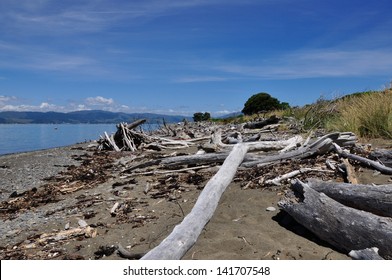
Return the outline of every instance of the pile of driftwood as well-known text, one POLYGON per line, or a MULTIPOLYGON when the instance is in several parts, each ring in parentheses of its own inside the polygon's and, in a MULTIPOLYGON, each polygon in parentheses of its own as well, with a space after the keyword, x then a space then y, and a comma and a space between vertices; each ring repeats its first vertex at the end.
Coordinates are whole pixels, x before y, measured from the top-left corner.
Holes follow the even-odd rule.
MULTIPOLYGON (((206 185, 192 211, 159 246, 146 254, 142 259, 180 259, 193 246, 204 227, 212 217, 218 205, 221 196, 239 170, 263 170, 266 166, 278 165, 288 161, 295 162, 323 157, 324 166, 312 166, 302 167, 266 180, 257 179, 265 186, 271 185, 280 186, 294 178, 306 178, 307 174, 324 173, 343 174, 346 184, 334 182, 326 182, 311 180, 306 183, 296 180, 291 182, 295 194, 280 202, 281 209, 289 214, 299 223, 307 228, 320 238, 340 250, 349 253, 353 258, 392 259, 392 185, 376 186, 358 185, 353 171, 353 163, 373 168, 384 174, 392 174, 390 153, 384 151, 381 155, 373 153, 366 157, 351 153, 348 149, 355 150, 356 136, 351 132, 329 134, 305 139, 298 135, 290 137, 288 133, 283 134, 277 131, 281 120, 272 118, 254 123, 220 126, 212 124, 188 123, 173 127, 167 126, 160 130, 160 135, 148 136, 146 134, 133 131, 134 125, 119 124, 117 133, 106 137, 100 144, 103 149, 109 148, 117 151, 143 149, 151 149, 155 150, 197 147, 197 153, 193 155, 176 155, 158 158, 133 165, 127 165, 123 172, 124 176, 133 176, 142 174, 171 173, 188 172, 210 167, 217 164, 222 166, 206 185), (386 164, 373 160, 382 158, 386 164)), ((121 256, 134 258, 133 254, 127 252, 119 245, 121 256)))
POLYGON ((363 185, 356 185, 332 182, 325 182, 317 180, 309 180, 307 184, 297 180, 293 180, 292 185, 296 195, 295 197, 291 197, 279 203, 280 207, 289 214, 297 221, 312 232, 321 239, 332 245, 336 248, 344 252, 350 253, 353 258, 366 259, 392 259, 392 185, 375 186, 363 185))

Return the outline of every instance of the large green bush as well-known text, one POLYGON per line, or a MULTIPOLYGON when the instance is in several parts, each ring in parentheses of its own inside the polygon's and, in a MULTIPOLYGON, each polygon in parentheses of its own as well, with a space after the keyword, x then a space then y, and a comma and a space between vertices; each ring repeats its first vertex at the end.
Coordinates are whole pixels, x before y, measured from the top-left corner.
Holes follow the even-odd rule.
POLYGON ((277 99, 273 97, 267 93, 262 92, 254 95, 249 98, 245 104, 243 109, 242 112, 246 115, 250 115, 255 114, 261 112, 266 112, 271 111, 288 107, 288 103, 282 103, 277 99))
POLYGON ((196 122, 207 121, 211 119, 211 116, 209 112, 203 112, 205 113, 199 112, 198 112, 194 114, 193 118, 194 122, 196 122))

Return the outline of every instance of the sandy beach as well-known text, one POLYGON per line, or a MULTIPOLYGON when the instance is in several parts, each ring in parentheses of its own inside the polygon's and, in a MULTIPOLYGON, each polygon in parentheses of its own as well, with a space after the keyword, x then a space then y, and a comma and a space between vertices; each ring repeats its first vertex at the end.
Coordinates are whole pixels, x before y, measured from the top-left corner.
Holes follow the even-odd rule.
MULTIPOLYGON (((0 259, 103 259, 114 260, 122 258, 115 252, 118 243, 134 254, 144 254, 159 244, 191 210, 204 186, 218 169, 218 165, 198 171, 180 173, 154 174, 155 167, 147 168, 144 175, 137 173, 123 173, 129 166, 145 162, 171 154, 180 155, 197 153, 196 147, 181 150, 160 152, 152 151, 122 152, 98 152, 87 143, 66 147, 33 152, 0 156, 1 197, 0 259), (120 206, 114 214, 113 210, 116 204, 120 206), (69 235, 73 229, 76 235, 69 235)), ((244 188, 244 174, 240 171, 223 195, 214 216, 204 229, 196 244, 188 252, 183 259, 204 260, 208 259, 297 260, 338 260, 351 259, 343 252, 339 252, 319 239, 278 208, 277 204, 288 190, 288 186, 244 188)), ((391 177, 382 175, 375 176, 371 170, 361 169, 358 173, 363 182, 388 183, 391 177)))

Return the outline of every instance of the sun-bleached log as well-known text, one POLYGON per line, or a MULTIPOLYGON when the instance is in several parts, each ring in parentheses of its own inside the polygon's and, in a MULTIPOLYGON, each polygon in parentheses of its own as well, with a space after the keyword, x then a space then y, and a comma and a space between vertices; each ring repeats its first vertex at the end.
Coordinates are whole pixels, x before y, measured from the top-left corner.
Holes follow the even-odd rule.
POLYGON ((344 146, 350 146, 354 144, 356 140, 356 136, 350 132, 340 133, 336 132, 324 136, 307 146, 303 146, 296 150, 276 155, 266 156, 262 158, 252 162, 246 162, 241 166, 246 167, 253 167, 259 165, 269 164, 283 160, 292 159, 302 159, 314 156, 319 155, 325 154, 333 149, 333 143, 339 143, 344 146))
POLYGON ((380 256, 386 259, 392 259, 392 221, 390 218, 382 217, 363 211, 348 207, 334 200, 323 193, 320 193, 298 180, 294 180, 292 186, 296 194, 296 199, 290 198, 279 202, 279 206, 299 223, 312 232, 322 240, 330 244, 336 248, 347 253, 353 250, 360 250, 375 247, 379 248, 380 256))
POLYGON ((249 152, 263 151, 282 150, 290 149, 295 146, 296 147, 297 147, 302 143, 303 139, 301 136, 295 136, 287 140, 275 141, 267 141, 251 142, 245 143, 248 147, 249 152))
POLYGON ((355 155, 343 150, 339 144, 335 143, 334 142, 334 146, 337 153, 342 157, 357 161, 369 167, 371 167, 379 171, 384 174, 388 175, 392 175, 392 168, 386 166, 375 161, 356 155, 355 155))
MULTIPOLYGON (((150 167, 156 165, 167 166, 172 167, 186 165, 203 165, 216 163, 219 164, 223 162, 229 154, 229 152, 223 152, 219 153, 215 153, 199 154, 187 156, 180 156, 164 158, 153 160, 140 164, 131 167, 124 171, 124 173, 130 173, 134 170, 150 167)), ((290 145, 294 143, 300 144, 303 138, 299 136, 295 136, 287 140, 279 141, 263 141, 259 142, 243 143, 247 148, 249 152, 279 150, 290 145)), ((261 158, 250 154, 246 154, 244 161, 249 162, 253 162, 261 158)), ((226 145, 224 144, 227 149, 231 149, 235 146, 231 145, 226 145)))
POLYGON ((194 245, 206 224, 207 224, 212 217, 218 205, 220 199, 223 193, 231 182, 235 175, 239 166, 243 160, 247 152, 247 146, 238 143, 233 149, 215 176, 209 181, 200 195, 195 205, 190 213, 186 216, 181 224, 177 225, 171 234, 159 245, 144 256, 141 260, 180 260, 190 248, 194 245))
POLYGON ((308 179, 308 186, 317 191, 323 193, 337 201, 347 206, 373 213, 381 216, 392 217, 392 185, 380 185, 376 186, 370 185, 365 185, 331 182, 326 182, 314 179, 308 179))

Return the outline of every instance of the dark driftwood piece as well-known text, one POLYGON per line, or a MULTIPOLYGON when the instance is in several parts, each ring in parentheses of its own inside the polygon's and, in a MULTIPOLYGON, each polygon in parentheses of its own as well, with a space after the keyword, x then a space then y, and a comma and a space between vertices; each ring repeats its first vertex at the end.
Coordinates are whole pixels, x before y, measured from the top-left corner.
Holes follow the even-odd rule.
POLYGON ((281 119, 275 116, 273 116, 269 118, 261 121, 257 122, 248 123, 244 125, 244 128, 249 129, 260 129, 268 125, 275 124, 279 123, 279 122, 281 119))
POLYGON ((223 193, 234 177, 239 166, 243 160, 247 152, 247 147, 242 144, 237 144, 233 149, 216 175, 209 181, 200 195, 195 205, 190 213, 186 216, 181 224, 176 226, 172 233, 159 245, 148 253, 141 259, 146 260, 180 260, 186 252, 194 245, 203 229, 212 217, 218 205, 220 199, 223 193))
POLYGON ((377 150, 370 153, 369 158, 376 161, 379 161, 384 165, 388 167, 392 168, 392 150, 377 150))
POLYGON ((254 161, 245 163, 241 166, 247 167, 251 167, 256 166, 260 164, 267 164, 283 160, 292 159, 302 159, 310 157, 317 155, 321 155, 327 153, 333 149, 333 143, 339 143, 344 146, 351 146, 355 144, 356 138, 354 134, 350 132, 344 133, 332 133, 324 136, 314 142, 308 146, 304 146, 296 150, 277 155, 266 156, 261 159, 254 161))
POLYGON ((126 125, 127 129, 131 130, 145 123, 146 121, 146 119, 142 119, 138 120, 126 125))
POLYGON ((392 175, 392 168, 386 166, 375 161, 356 155, 350 153, 345 151, 336 143, 334 143, 335 149, 338 154, 343 157, 346 158, 357 161, 369 167, 371 167, 379 171, 384 174, 388 175, 392 175))
POLYGON ((117 248, 117 252, 120 257, 131 260, 138 260, 142 258, 145 254, 143 253, 132 253, 127 250, 120 244, 118 244, 117 248))
POLYGON ((116 133, 109 136, 105 131, 105 137, 100 140, 99 150, 104 150, 108 149, 110 150, 114 150, 118 152, 125 150, 136 151, 140 145, 142 143, 146 140, 144 135, 140 134, 133 130, 135 128, 146 122, 145 118, 129 124, 123 123, 118 124, 116 133))
POLYGON ((325 194, 331 198, 347 206, 373 213, 381 216, 392 217, 392 185, 381 185, 377 186, 367 185, 355 185, 343 183, 331 182, 326 182, 313 179, 309 179, 308 184, 312 189, 325 194))
POLYGON ((297 180, 293 181, 293 187, 297 194, 301 198, 297 201, 290 199, 279 202, 279 206, 301 224, 321 239, 334 246, 334 247, 347 253, 353 250, 361 250, 368 248, 377 247, 380 251, 380 256, 386 259, 392 259, 392 219, 384 217, 377 216, 373 214, 355 209, 345 206, 323 194, 318 192, 297 180))
POLYGON ((370 248, 362 250, 358 250, 356 251, 354 250, 349 253, 349 256, 356 260, 386 260, 378 254, 379 249, 374 247, 375 248, 370 248))

